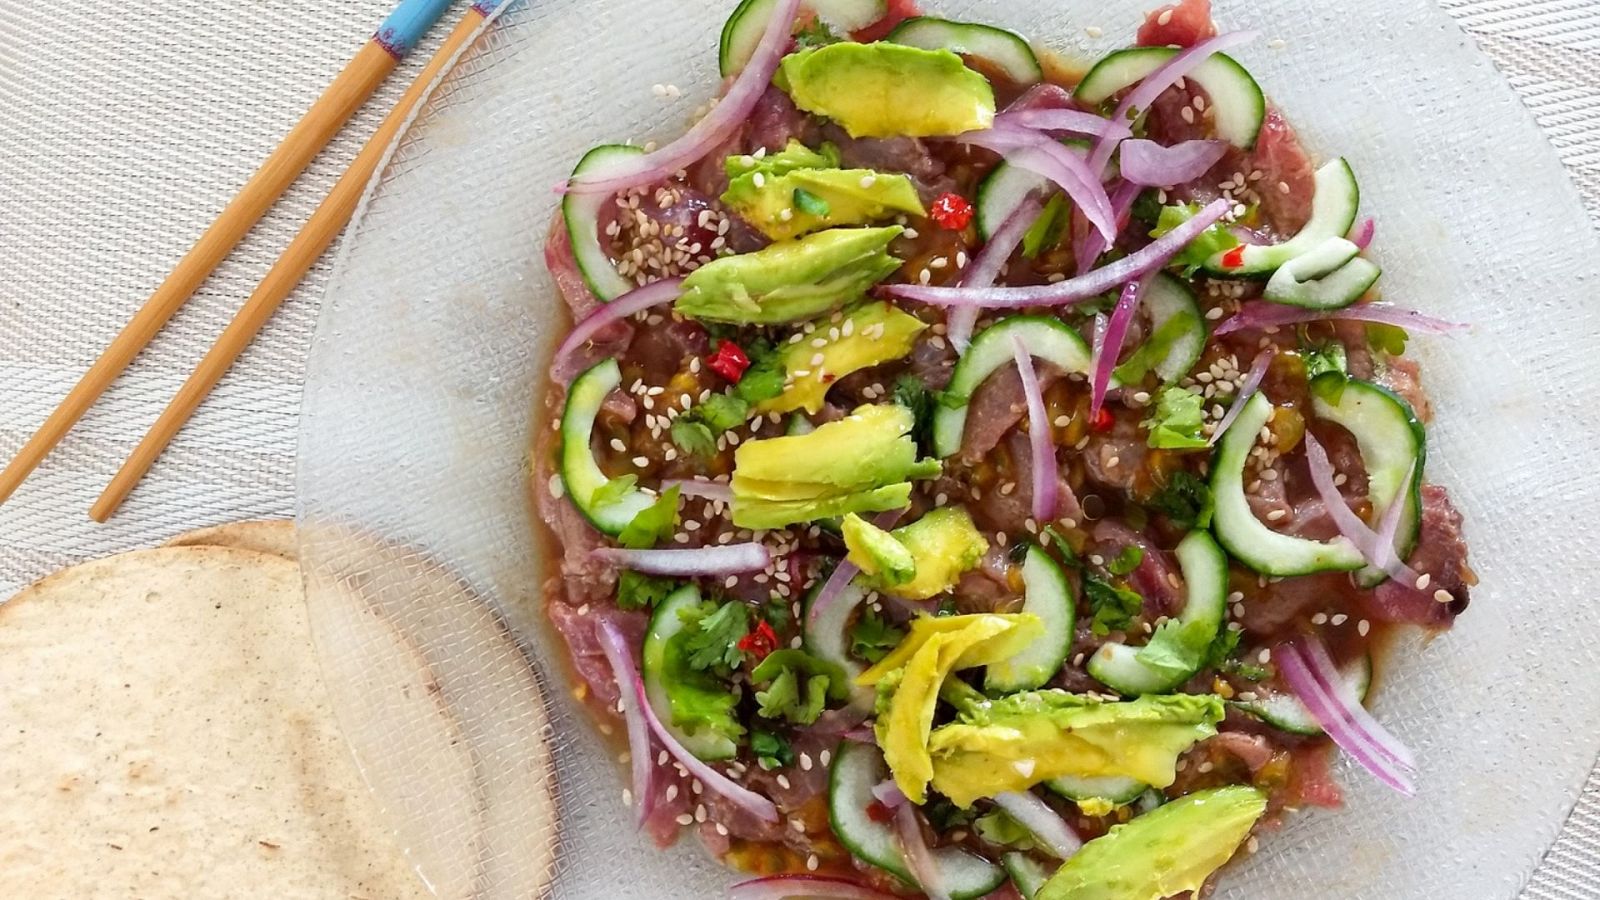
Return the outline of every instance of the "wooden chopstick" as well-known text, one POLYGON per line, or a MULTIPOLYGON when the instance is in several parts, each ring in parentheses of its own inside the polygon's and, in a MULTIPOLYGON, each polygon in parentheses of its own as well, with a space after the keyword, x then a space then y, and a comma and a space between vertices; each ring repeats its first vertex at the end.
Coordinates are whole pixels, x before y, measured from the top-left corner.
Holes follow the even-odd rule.
POLYGON ((147 472, 198 407, 317 260, 326 251, 351 218, 371 178, 377 170, 390 145, 439 76, 474 39, 500 0, 478 0, 417 77, 225 330, 101 494, 89 512, 92 519, 103 522, 112 515, 147 472))
POLYGON ((452 0, 403 0, 316 101, 82 377, 0 474, 0 504, 7 500, 156 335, 201 284, 368 98, 452 0))

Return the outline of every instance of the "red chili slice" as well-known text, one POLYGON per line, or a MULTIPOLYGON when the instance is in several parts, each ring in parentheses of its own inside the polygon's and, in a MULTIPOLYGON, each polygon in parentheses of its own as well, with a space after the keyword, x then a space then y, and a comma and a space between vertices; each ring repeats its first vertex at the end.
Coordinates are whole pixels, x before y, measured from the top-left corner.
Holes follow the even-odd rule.
POLYGON ((719 342, 714 353, 708 359, 707 365, 719 375, 731 382, 737 382, 752 362, 740 347, 731 341, 724 339, 719 342))
POLYGON ((971 223, 974 213, 973 205, 958 193, 945 193, 935 200, 930 210, 930 218, 945 230, 959 231, 964 229, 971 223))

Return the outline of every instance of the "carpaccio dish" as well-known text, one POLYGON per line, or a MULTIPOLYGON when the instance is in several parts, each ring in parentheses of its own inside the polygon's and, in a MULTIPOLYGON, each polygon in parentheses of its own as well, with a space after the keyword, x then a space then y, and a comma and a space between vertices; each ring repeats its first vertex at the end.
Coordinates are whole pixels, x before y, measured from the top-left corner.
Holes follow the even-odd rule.
POLYGON ((731 13, 717 46, 724 89, 686 134, 661 146, 605 145, 585 154, 565 183, 545 258, 576 323, 555 353, 533 483, 555 549, 547 615, 570 651, 577 687, 607 733, 626 733, 631 783, 620 795, 660 845, 692 830, 719 859, 753 876, 733 890, 740 897, 1154 898, 1207 892, 1221 867, 1302 808, 1340 804, 1329 757, 1341 750, 1390 788, 1411 794, 1417 759, 1363 709, 1384 637, 1397 626, 1445 630, 1466 607, 1471 583, 1459 515, 1425 471, 1427 404, 1406 339, 1461 327, 1377 299, 1381 272, 1365 253, 1376 232, 1348 163, 1307 149, 1243 64, 1261 35, 1216 30, 1207 0, 1153 10, 1131 46, 1076 69, 1008 30, 939 18, 902 0, 747 0, 731 13))

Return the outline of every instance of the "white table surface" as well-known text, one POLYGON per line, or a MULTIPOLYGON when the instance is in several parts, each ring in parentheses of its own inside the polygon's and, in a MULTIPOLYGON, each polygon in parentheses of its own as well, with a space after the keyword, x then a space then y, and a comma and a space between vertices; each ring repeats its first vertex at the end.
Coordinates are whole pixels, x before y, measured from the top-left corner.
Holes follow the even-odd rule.
MULTIPOLYGON (((16 450, 387 12, 390 0, 269 0, 261 3, 181 5, 153 0, 94 0, 50 7, 0 0, 0 461, 16 450)), ((441 37, 440 27, 308 171, 9 504, 0 507, 0 596, 71 562, 154 543, 187 528, 244 518, 292 516, 296 426, 305 358, 330 262, 319 263, 110 524, 90 523, 86 510, 121 461, 344 168, 441 37)), ((1600 227, 1600 0, 1438 0, 1477 40, 1520 92, 1574 176, 1595 224, 1600 227)), ((1600 899, 1600 779, 1592 776, 1564 832, 1523 895, 1530 900, 1600 899)))

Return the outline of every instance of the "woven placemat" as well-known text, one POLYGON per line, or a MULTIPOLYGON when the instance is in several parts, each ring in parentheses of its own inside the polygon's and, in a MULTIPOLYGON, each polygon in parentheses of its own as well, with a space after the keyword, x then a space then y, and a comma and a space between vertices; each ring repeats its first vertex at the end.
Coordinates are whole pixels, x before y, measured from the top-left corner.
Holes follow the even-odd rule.
MULTIPOLYGON (((0 0, 0 458, 9 458, 327 83, 387 11, 389 0, 179 6, 155 0, 96 0, 50 7, 0 0)), ((121 461, 344 168, 441 37, 440 29, 389 82, 204 287, 0 515, 0 598, 32 579, 78 560, 153 543, 194 526, 235 519, 291 515, 297 418, 305 358, 330 263, 320 262, 111 523, 96 527, 87 518, 88 507, 121 461)), ((1505 72, 1567 164, 1595 223, 1600 226, 1600 0, 1440 0, 1505 72)), ((1531 900, 1600 899, 1600 778, 1592 778, 1566 829, 1525 894, 1531 900)))

